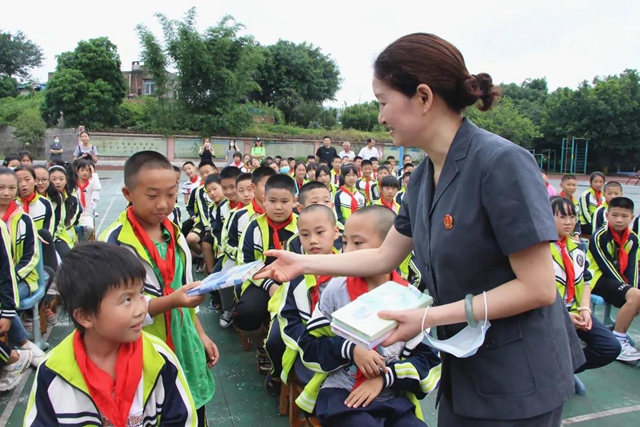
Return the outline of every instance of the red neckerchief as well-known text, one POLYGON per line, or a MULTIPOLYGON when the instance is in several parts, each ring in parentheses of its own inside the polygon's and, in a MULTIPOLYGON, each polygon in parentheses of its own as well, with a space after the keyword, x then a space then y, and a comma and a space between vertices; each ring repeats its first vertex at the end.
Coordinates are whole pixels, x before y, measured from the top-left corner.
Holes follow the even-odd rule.
POLYGON ((593 192, 596 198, 596 203, 598 208, 602 203, 602 189, 601 191, 597 191, 593 190, 593 192))
POLYGON ((630 236, 630 229, 626 227, 622 235, 613 228, 609 222, 609 229, 613 237, 615 243, 619 248, 618 254, 619 268, 620 274, 627 283, 627 279, 624 274, 624 273, 628 265, 628 253, 625 246, 630 236))
POLYGON ((298 191, 300 191, 300 190, 304 184, 304 180, 300 181, 296 180, 296 184, 297 184, 298 191))
POLYGON ((310 309, 310 313, 312 313, 319 302, 320 297, 319 288, 321 285, 327 282, 333 278, 333 276, 315 276, 316 283, 315 286, 310 289, 311 305, 310 309))
POLYGON ((195 184, 198 180, 199 179, 197 175, 193 175, 190 179, 190 182, 193 184, 195 184))
POLYGON ((291 214, 288 219, 281 223, 277 224, 273 223, 271 219, 267 215, 266 217, 268 225, 272 230, 272 235, 274 247, 277 250, 281 250, 282 246, 279 238, 278 231, 284 228, 290 224, 293 218, 293 214, 291 214))
POLYGON ((384 206, 390 209, 395 212, 395 201, 393 200, 388 204, 386 203, 384 198, 383 196, 380 200, 383 206, 384 206))
MULTIPOLYGON (((358 277, 347 277, 346 282, 347 289, 351 302, 369 291, 368 286, 364 278, 358 277)), ((408 282, 402 279, 402 278, 395 270, 390 275, 390 281, 393 281, 405 286, 408 286, 408 282)), ((356 377, 356 381, 352 390, 357 388, 367 379, 363 373, 357 368, 356 377)))
POLYGON ((126 427, 129 414, 142 376, 143 364, 143 352, 142 337, 133 342, 120 344, 116 361, 115 372, 115 379, 97 366, 87 355, 81 335, 76 329, 73 339, 73 345, 76 361, 89 391, 90 397, 96 405, 100 414, 106 418, 116 427, 126 427))
POLYGON ((351 213, 355 213, 358 209, 359 205, 357 200, 355 197, 355 195, 344 186, 341 186, 340 189, 341 190, 345 193, 349 195, 351 199, 351 202, 350 207, 351 213))
POLYGON ((362 171, 361 169, 357 169, 357 176, 358 178, 362 178, 362 171))
POLYGON ((235 207, 232 207, 232 209, 239 210, 243 208, 244 206, 242 202, 238 202, 235 207))
POLYGON ((23 206, 22 207, 25 213, 29 214, 29 207, 31 202, 37 197, 38 194, 35 190, 27 199, 23 199, 21 196, 20 199, 21 201, 23 206))
POLYGON ((261 215, 265 213, 265 212, 264 208, 259 205, 254 198, 252 201, 252 205, 255 213, 259 215, 261 215))
POLYGON ((85 190, 89 184, 89 180, 85 180, 85 184, 80 184, 79 180, 77 183, 77 186, 80 191, 81 204, 83 208, 86 208, 85 190))
POLYGON ((340 172, 335 172, 335 170, 333 171, 334 173, 333 180, 334 185, 339 185, 339 182, 340 172))
MULTIPOLYGON (((153 262, 159 271, 163 282, 163 296, 167 296, 175 292, 171 286, 174 278, 176 262, 175 258, 176 254, 176 239, 174 226, 168 218, 163 219, 162 224, 170 234, 170 238, 167 247, 166 259, 162 258, 155 244, 141 225, 138 219, 135 215, 133 207, 127 208, 126 215, 132 227, 135 236, 142 245, 148 252, 153 262)), ((167 344, 173 351, 174 347, 171 332, 171 310, 164 312, 167 335, 167 344)), ((181 315, 183 309, 179 308, 181 315)))
POLYGON ((364 178, 365 180, 365 194, 367 203, 371 202, 370 201, 371 180, 371 178, 364 178))
POLYGON ((565 192, 563 191, 562 191, 558 194, 561 198, 562 197, 566 198, 570 200, 575 204, 575 200, 573 196, 567 196, 565 192))
POLYGON ((232 166, 236 166, 234 167, 240 168, 244 167, 244 165, 242 162, 236 163, 235 161, 232 165, 232 166))
POLYGON ((567 291, 566 298, 566 303, 571 303, 575 296, 575 273, 573 261, 568 252, 566 244, 567 242, 567 237, 565 236, 564 238, 556 242, 560 248, 561 253, 566 274, 566 287, 567 291))
POLYGON ((229 201, 229 205, 231 209, 235 209, 237 207, 242 205, 243 204, 239 202, 235 202, 229 201))
POLYGON ((13 213, 20 209, 20 206, 15 201, 11 201, 11 202, 7 208, 7 210, 1 220, 7 224, 13 213))

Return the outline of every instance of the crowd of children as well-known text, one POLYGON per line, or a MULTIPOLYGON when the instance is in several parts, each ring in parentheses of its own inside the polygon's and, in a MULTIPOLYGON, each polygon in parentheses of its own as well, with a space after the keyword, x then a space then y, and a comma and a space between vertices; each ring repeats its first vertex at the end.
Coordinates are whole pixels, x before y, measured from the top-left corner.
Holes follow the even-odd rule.
MULTIPOLYGON (((243 163, 234 146, 228 149, 234 161, 219 171, 213 161, 187 162, 178 170, 161 154, 149 150, 133 154, 125 163, 123 195, 130 204, 98 237, 99 242, 76 245, 79 240, 90 240, 95 228, 95 171, 89 154, 68 165, 59 161, 42 168, 9 157, 0 172, 0 333, 8 331, 9 345, 0 344, 0 391, 15 387, 30 364, 39 367, 24 423, 40 426, 74 423, 80 415, 105 425, 206 425, 205 405, 214 397, 215 383, 210 368, 219 361, 218 349, 201 325, 196 312, 206 297, 186 294, 200 283, 194 281, 195 270, 208 274, 253 261, 273 262, 264 252, 280 248, 298 253, 329 254, 379 247, 393 224, 414 167, 408 156, 398 168, 392 155, 386 161, 334 156, 330 165, 310 155, 305 163, 277 157, 243 163), (48 357, 29 340, 18 310, 22 299, 34 293, 40 283, 36 267, 41 261, 56 273, 55 285, 76 328, 48 357), (180 198, 184 202, 187 216, 181 221, 180 198), (189 178, 180 186, 181 171, 189 178)), ((255 347, 258 369, 266 375, 267 392, 278 396, 282 385, 294 380, 305 385, 296 403, 306 412, 315 414, 323 425, 424 425, 418 401, 438 386, 441 362, 436 351, 422 343, 422 337, 368 351, 334 334, 329 326, 334 311, 389 280, 420 288, 420 278, 410 256, 396 271, 382 276, 351 278, 304 276, 282 283, 252 279, 235 288, 224 289, 211 295, 211 308, 219 312, 222 329, 234 325, 255 347)), ((626 332, 640 309, 638 281, 638 221, 633 222, 634 203, 622 195, 622 185, 594 172, 589 189, 577 199, 577 177, 563 176, 559 195, 546 180, 559 239, 551 244, 557 286, 584 347, 586 362, 576 372, 603 366, 614 360, 640 361, 640 352, 632 345, 626 332), (612 332, 591 314, 591 293, 620 309, 612 332)))

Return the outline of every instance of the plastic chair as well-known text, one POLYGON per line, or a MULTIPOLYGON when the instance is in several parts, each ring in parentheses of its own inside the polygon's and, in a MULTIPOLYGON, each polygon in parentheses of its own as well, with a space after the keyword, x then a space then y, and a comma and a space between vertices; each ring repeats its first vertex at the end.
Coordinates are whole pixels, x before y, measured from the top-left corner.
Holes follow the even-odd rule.
POLYGON ((605 302, 603 298, 597 295, 591 294, 591 306, 592 312, 595 312, 595 306, 604 306, 604 313, 603 324, 608 327, 612 329, 615 324, 615 320, 611 313, 612 306, 605 302))
MULTIPOLYGON (((45 350, 49 347, 49 343, 42 341, 42 335, 40 317, 39 313, 40 309, 40 302, 44 297, 52 281, 53 277, 52 271, 47 267, 47 271, 45 269, 42 256, 39 261, 36 268, 39 276, 38 281, 38 289, 30 296, 21 300, 19 305, 18 310, 32 310, 33 316, 33 330, 34 342, 40 349, 45 350)), ((42 250, 42 244, 40 241, 40 250, 42 250)))
POLYGON ((577 375, 574 375, 574 386, 575 392, 577 395, 584 396, 586 393, 586 388, 583 382, 579 379, 577 375))

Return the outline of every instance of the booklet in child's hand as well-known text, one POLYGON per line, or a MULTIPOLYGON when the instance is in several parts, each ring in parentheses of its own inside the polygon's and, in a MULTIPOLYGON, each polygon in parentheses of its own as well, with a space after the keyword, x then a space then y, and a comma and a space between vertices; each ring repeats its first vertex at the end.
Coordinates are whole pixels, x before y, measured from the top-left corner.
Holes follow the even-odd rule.
POLYGON ((383 341, 386 336, 397 327, 397 321, 381 319, 377 316, 378 312, 384 310, 405 310, 426 307, 432 304, 434 300, 429 296, 422 293, 412 286, 404 286, 398 283, 390 281, 362 295, 355 300, 331 314, 332 320, 331 325, 334 333, 365 347, 371 348, 383 341))
POLYGON ((264 262, 260 260, 236 266, 227 270, 214 273, 205 278, 200 286, 191 289, 187 291, 187 296, 194 296, 201 295, 222 289, 238 285, 240 285, 254 276, 258 271, 264 267, 264 262))

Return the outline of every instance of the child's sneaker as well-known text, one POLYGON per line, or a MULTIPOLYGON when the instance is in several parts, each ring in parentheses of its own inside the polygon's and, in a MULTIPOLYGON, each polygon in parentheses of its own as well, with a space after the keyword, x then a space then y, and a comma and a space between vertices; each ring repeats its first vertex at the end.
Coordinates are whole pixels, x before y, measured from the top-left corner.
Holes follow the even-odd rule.
POLYGON ((11 390, 17 386, 25 375, 28 375, 28 369, 32 361, 33 355, 31 351, 27 350, 15 350, 19 355, 19 360, 11 365, 7 365, 0 370, 0 391, 7 391, 11 390))
POLYGON ((44 359, 46 355, 43 350, 42 350, 34 343, 30 341, 26 341, 28 342, 19 348, 22 350, 29 350, 33 355, 33 359, 32 357, 31 363, 36 369, 44 359))
POLYGON ((226 329, 232 325, 233 323, 233 315, 231 311, 224 311, 221 315, 219 320, 219 324, 221 328, 226 329))
POLYGON ((266 352, 265 352, 264 348, 258 348, 257 350, 258 364, 260 372, 264 374, 270 372, 272 368, 272 365, 270 360, 266 352))
POLYGON ((632 362, 640 360, 640 352, 634 347, 630 344, 628 340, 625 340, 622 344, 622 349, 620 354, 617 358, 618 361, 628 362, 632 362))
POLYGON ((46 320, 48 326, 53 326, 57 324, 57 313, 54 313, 50 308, 46 308, 45 310, 45 314, 46 320))
POLYGON ((265 386, 267 391, 270 396, 279 396, 281 392, 282 383, 280 379, 279 378, 275 378, 269 373, 266 377, 265 382, 265 386))

